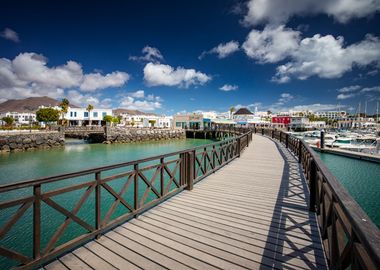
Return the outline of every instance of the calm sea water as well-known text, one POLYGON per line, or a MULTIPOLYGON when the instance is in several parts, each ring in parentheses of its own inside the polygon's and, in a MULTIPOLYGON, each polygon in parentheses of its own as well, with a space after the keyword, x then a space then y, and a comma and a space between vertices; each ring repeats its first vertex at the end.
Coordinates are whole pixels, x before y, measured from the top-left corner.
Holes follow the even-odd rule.
POLYGON ((364 161, 332 154, 324 153, 319 153, 322 161, 326 164, 328 168, 333 174, 342 184, 368 215, 376 225, 380 228, 380 202, 379 198, 380 188, 380 164, 378 163, 364 161))
MULTIPOLYGON (((88 144, 81 140, 67 140, 67 145, 63 148, 39 151, 13 153, 0 156, 0 185, 8 183, 71 172, 129 161, 181 150, 214 142, 210 140, 196 139, 183 139, 170 141, 107 145, 103 144, 88 144)), ((30 207, 0 242, 0 246, 4 246, 31 257, 32 245, 32 207, 30 207)), ((45 203, 41 203, 41 210, 41 232, 41 245, 43 250, 55 232, 66 218, 66 217, 45 203)), ((51 199, 71 212, 75 205, 87 190, 82 189, 52 197, 51 199)), ((93 191, 79 211, 77 215, 91 226, 95 226, 94 193, 93 191)), ((94 174, 79 177, 44 185, 42 192, 94 180, 94 174)), ((71 222, 55 246, 66 242, 86 232, 83 228, 74 222, 71 222)), ((101 189, 101 215, 103 219, 114 201, 114 197, 104 189, 101 189)), ((0 202, 12 199, 29 196, 33 193, 31 188, 0 194, 0 202)), ((0 210, 0 227, 4 225, 17 211, 19 206, 0 210)), ((107 182, 116 192, 120 192, 128 177, 107 182)), ((134 186, 133 181, 123 197, 126 202, 133 206, 133 192, 134 186)), ((14 261, 0 257, 0 269, 8 269, 15 265, 14 261)), ((120 204, 112 215, 112 220, 130 211, 120 204)), ((131 166, 102 173, 102 177, 132 170, 131 166)), ((140 179, 139 184, 139 194, 140 200, 147 187, 140 179)), ((145 176, 150 180, 154 173, 155 169, 144 171, 145 176)), ((151 190, 146 200, 148 202, 156 198, 155 194, 151 190)), ((163 180, 167 183, 171 177, 165 172, 163 180)), ((153 185, 160 192, 159 179, 153 185)), ((169 169, 173 172, 175 163, 168 165, 169 169)), ((141 168, 152 164, 152 162, 141 164, 141 168)), ((175 187, 173 182, 168 189, 172 191, 175 187)), ((178 158, 178 155, 167 159, 167 161, 178 158)), ((179 180, 179 169, 175 174, 179 180)))
POLYGON ((169 141, 149 142, 126 144, 87 144, 83 140, 67 139, 65 147, 40 151, 22 152, 0 155, 0 185, 8 183, 12 183, 24 180, 71 172, 129 161, 190 148, 201 145, 213 142, 212 140, 196 139, 186 139, 169 141))

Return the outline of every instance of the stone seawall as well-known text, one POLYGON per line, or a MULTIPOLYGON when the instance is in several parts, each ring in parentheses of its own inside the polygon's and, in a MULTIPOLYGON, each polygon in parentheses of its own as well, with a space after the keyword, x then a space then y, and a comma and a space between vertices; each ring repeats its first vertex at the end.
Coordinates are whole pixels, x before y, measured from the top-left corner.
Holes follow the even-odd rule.
POLYGON ((47 149, 47 148, 64 146, 65 143, 64 134, 57 132, 42 132, 40 133, 35 133, 13 134, 0 134, 0 153, 12 152, 39 149, 47 149))
POLYGON ((186 138, 185 131, 181 130, 163 129, 134 129, 112 128, 108 128, 104 137, 104 143, 127 143, 134 142, 151 141, 155 141, 173 139, 182 139, 186 138))

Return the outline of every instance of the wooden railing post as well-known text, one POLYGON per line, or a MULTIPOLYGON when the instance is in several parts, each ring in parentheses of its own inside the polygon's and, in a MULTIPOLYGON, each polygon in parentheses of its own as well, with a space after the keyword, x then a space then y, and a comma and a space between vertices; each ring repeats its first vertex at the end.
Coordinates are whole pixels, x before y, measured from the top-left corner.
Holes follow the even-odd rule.
MULTIPOLYGON (((160 158, 160 188, 161 188, 160 193, 161 196, 164 196, 164 185, 165 187, 164 180, 164 158, 160 158)), ((183 166, 185 165, 184 160, 182 157, 181 161, 181 165, 183 166)), ((183 181, 183 178, 180 179, 183 181)), ((181 172, 182 174, 182 169, 181 172)), ((180 183, 183 184, 185 183, 180 183)))
POLYGON ((264 129, 263 127, 261 131, 262 135, 264 135, 264 129))
POLYGON ((213 171, 215 171, 215 167, 216 163, 215 158, 216 149, 215 145, 213 145, 212 152, 212 157, 213 167, 213 171))
POLYGON ((36 259, 40 257, 41 243, 41 185, 39 184, 33 187, 34 202, 33 205, 33 258, 36 259))
POLYGON ((289 134, 286 133, 285 142, 286 148, 290 147, 289 146, 289 134))
POLYGON ((207 153, 207 149, 205 146, 204 150, 204 154, 203 152, 204 158, 204 169, 205 175, 207 172, 207 166, 208 168, 207 163, 207 156, 206 158, 207 153))
POLYGON ((139 179, 138 170, 138 163, 134 164, 134 207, 135 211, 137 211, 139 207, 139 200, 138 191, 139 193, 138 184, 138 177, 139 179))
MULTIPOLYGON (((102 229, 101 228, 101 172, 96 172, 95 175, 96 184, 95 189, 95 226, 96 230, 102 229)), ((95 237, 97 238, 100 236, 98 235, 95 237)))
POLYGON ((247 143, 246 147, 250 146, 249 145, 249 138, 247 133, 246 137, 247 143))
POLYGON ((301 163, 302 155, 302 142, 303 141, 299 140, 298 147, 298 163, 301 163))
POLYGON ((310 170, 309 189, 310 193, 309 202, 309 211, 314 212, 315 212, 316 198, 316 185, 317 185, 316 181, 317 177, 316 164, 314 159, 312 159, 310 165, 310 170))
POLYGON ((237 156, 240 157, 241 151, 241 139, 239 136, 237 139, 237 156))
POLYGON ((192 190, 193 188, 194 173, 195 161, 195 151, 191 151, 186 153, 186 174, 185 172, 186 178, 186 190, 192 190))
POLYGON ((272 138, 274 138, 274 130, 272 130, 271 135, 272 138))

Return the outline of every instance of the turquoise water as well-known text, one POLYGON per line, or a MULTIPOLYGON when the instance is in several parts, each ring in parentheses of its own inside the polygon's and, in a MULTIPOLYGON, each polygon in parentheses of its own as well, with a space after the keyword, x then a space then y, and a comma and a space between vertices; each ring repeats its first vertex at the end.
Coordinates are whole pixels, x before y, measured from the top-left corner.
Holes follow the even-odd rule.
MULTIPOLYGON (((120 163, 186 149, 213 142, 212 140, 196 139, 183 139, 170 141, 107 145, 103 144, 88 144, 80 140, 67 140, 67 145, 63 148, 29 152, 23 152, 0 155, 0 185, 17 182, 25 180, 78 171, 91 168, 120 163)), ((23 215, 7 234, 0 241, 0 246, 10 248, 27 256, 31 256, 32 244, 32 206, 23 215)), ((41 206, 41 245, 43 250, 55 232, 65 220, 65 216, 43 202, 41 206)), ((75 205, 86 191, 86 187, 78 190, 51 197, 52 200, 70 211, 74 209, 75 205)), ((93 191, 80 209, 77 215, 91 226, 95 226, 95 195, 93 191)), ((42 192, 94 180, 94 174, 88 175, 48 184, 42 186, 42 192)), ((64 243, 86 232, 82 227, 72 221, 58 241, 53 247, 64 243)), ((102 187, 101 192, 101 216, 103 221, 115 198, 102 187)), ((28 188, 10 192, 0 194, 0 202, 32 195, 32 190, 28 188)), ((19 206, 0 210, 0 228, 17 212, 19 206)), ((106 183, 117 192, 121 191, 123 186, 127 181, 129 177, 124 177, 106 183)), ((133 206, 134 200, 133 195, 134 185, 133 180, 122 197, 129 204, 133 206)), ((127 172, 134 169, 130 166, 102 173, 102 178, 108 176, 127 172)), ((113 220, 123 214, 129 213, 128 209, 119 204, 109 220, 113 220)), ((6 269, 15 266, 15 262, 0 256, 0 269, 6 269)), ((139 198, 141 199, 147 187, 140 178, 138 189, 139 198)), ((168 184, 170 176, 164 172, 164 181, 169 187, 169 191, 176 189, 175 183, 168 184)), ((142 172, 149 181, 154 175, 156 168, 142 172)), ((179 169, 174 173, 175 163, 167 166, 179 180, 179 169)), ((157 198, 154 193, 150 191, 145 202, 146 203, 157 198)), ((157 164, 160 160, 156 160, 139 165, 139 169, 153 164, 157 164)), ((152 185, 161 193, 160 181, 156 180, 152 185)), ((165 159, 165 161, 175 160, 180 156, 176 155, 165 159)))
POLYGON ((172 152, 210 143, 215 141, 202 139, 187 139, 168 141, 150 142, 127 144, 90 144, 86 143, 82 140, 68 139, 65 148, 58 148, 40 151, 22 152, 0 155, 0 185, 10 183, 42 177, 65 173, 78 171, 91 168, 120 163, 166 153, 172 152))
POLYGON ((322 160, 333 174, 342 184, 368 215, 376 225, 380 228, 380 201, 379 197, 380 189, 380 164, 341 156, 327 153, 319 153, 321 160, 322 160))

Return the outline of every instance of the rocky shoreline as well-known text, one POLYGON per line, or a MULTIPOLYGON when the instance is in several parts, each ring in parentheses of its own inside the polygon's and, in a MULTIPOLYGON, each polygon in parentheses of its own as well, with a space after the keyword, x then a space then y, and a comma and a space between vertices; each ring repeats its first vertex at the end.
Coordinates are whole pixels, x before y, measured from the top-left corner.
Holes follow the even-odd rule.
POLYGON ((107 144, 116 143, 128 143, 148 141, 156 141, 174 139, 182 139, 186 138, 186 134, 184 130, 162 129, 129 129, 117 128, 113 128, 107 130, 103 143, 107 144))
POLYGON ((64 134, 57 132, 42 132, 40 133, 35 133, 13 134, 0 134, 0 153, 16 152, 21 151, 28 151, 38 149, 46 149, 54 147, 62 147, 65 143, 64 134))

